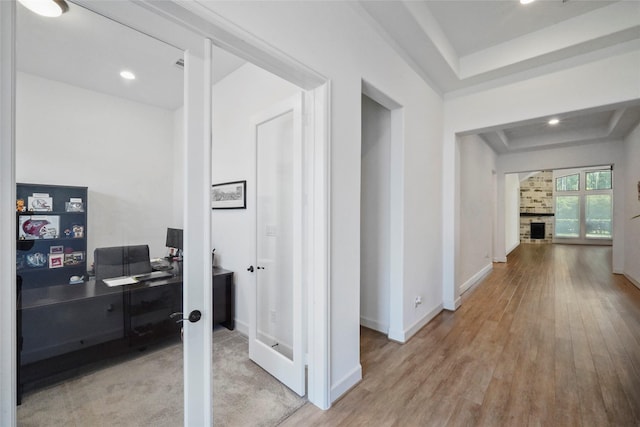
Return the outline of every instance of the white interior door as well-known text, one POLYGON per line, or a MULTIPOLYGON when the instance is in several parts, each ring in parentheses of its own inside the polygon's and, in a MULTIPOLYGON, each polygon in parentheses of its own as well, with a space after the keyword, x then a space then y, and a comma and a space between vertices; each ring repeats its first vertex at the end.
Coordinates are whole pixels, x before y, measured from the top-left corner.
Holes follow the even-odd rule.
POLYGON ((302 190, 303 186, 302 163, 303 158, 302 123, 302 93, 255 116, 252 122, 255 146, 255 234, 254 285, 251 292, 251 319, 249 331, 249 350, 250 358, 287 386, 301 396, 305 394, 302 303, 303 286, 302 275, 302 190))

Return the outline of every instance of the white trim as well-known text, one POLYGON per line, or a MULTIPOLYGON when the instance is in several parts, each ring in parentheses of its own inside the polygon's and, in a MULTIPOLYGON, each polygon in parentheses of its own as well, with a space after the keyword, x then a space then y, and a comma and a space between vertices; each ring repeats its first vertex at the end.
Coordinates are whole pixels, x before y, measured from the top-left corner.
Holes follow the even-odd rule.
POLYGON ((484 279, 491 272, 494 264, 490 263, 486 265, 479 271, 466 281, 460 286, 460 293, 461 295, 465 292, 470 288, 484 279))
POLYGON ((458 297, 453 301, 444 299, 443 304, 443 309, 451 311, 454 311, 458 309, 461 305, 461 299, 462 298, 458 297))
POLYGON ((399 333, 395 332, 393 333, 389 332, 389 339, 403 344, 408 341, 421 329, 437 316, 441 312, 443 311, 443 304, 439 304, 415 322, 410 327, 399 333))
POLYGON ((460 215, 459 206, 459 177, 460 169, 458 140, 456 136, 446 123, 443 130, 442 173, 442 234, 441 238, 442 250, 442 279, 443 307, 448 310, 455 311, 460 305, 459 296, 456 291, 456 255, 459 250, 459 219, 460 215))
POLYGON ((331 133, 330 112, 330 83, 328 79, 281 51, 196 2, 155 2, 144 0, 143 6, 196 33, 211 37, 217 45, 303 88, 313 91, 314 95, 314 155, 313 204, 319 208, 313 209, 313 237, 315 250, 311 258, 311 268, 313 275, 309 282, 308 291, 309 303, 308 344, 310 357, 308 371, 308 398, 310 402, 322 409, 328 409, 331 403, 330 380, 330 187, 330 137, 331 133))
MULTIPOLYGON (((279 50, 215 14, 210 13, 196 14, 183 7, 196 4, 175 1, 155 2, 147 0, 114 2, 94 2, 90 0, 77 0, 80 4, 109 18, 193 52, 200 53, 202 36, 209 36, 217 46, 221 46, 304 88, 313 89, 316 114, 314 118, 315 136, 314 203, 321 208, 314 210, 314 236, 316 251, 312 259, 314 276, 309 288, 310 305, 308 312, 313 322, 309 323, 309 348, 315 350, 310 359, 309 376, 309 401, 322 409, 329 409, 331 400, 330 381, 330 174, 330 82, 323 76, 279 50)), ((2 298, 5 313, 15 313, 15 297, 13 302, 2 298)), ((2 22, 2 42, 6 43, 10 28, 2 22)), ((9 323, 3 322, 1 331, 16 329, 9 323)), ((15 268, 15 263, 4 257, 0 262, 9 262, 11 268, 15 268)), ((2 341, 3 348, 13 348, 11 340, 8 344, 2 341)), ((11 244, 12 248, 15 231, 11 225, 11 244)), ((2 68, 11 64, 2 57, 2 68)), ((15 202, 13 195, 9 201, 11 208, 15 202)), ((5 375, 4 367, 0 365, 0 374, 5 375)), ((14 3, 0 1, 3 6, 14 3)), ((2 171, 8 171, 3 163, 2 171)), ((2 419, 0 424, 9 425, 2 419)), ((3 75, 2 85, 7 78, 3 75)), ((10 271, 3 267, 2 272, 10 271)), ((201 4, 198 8, 206 9, 201 4)), ((5 372, 16 372, 12 369, 5 372)))
POLYGON ((324 84, 327 79, 310 68, 249 32, 245 30, 226 18, 208 8, 204 0, 186 1, 176 0, 159 2, 155 0, 139 0, 143 6, 196 33, 213 39, 216 45, 235 55, 252 63, 308 91, 324 84))
MULTIPOLYGON (((389 176, 390 196, 389 227, 389 249, 390 253, 389 260, 389 303, 388 324, 384 329, 389 331, 388 335, 390 339, 404 328, 404 311, 403 296, 404 274, 404 196, 404 112, 403 106, 367 80, 361 79, 361 86, 362 93, 390 111, 390 129, 391 135, 389 163, 390 167, 389 176)), ((383 330, 376 328, 371 328, 381 332, 383 330)))
MULTIPOLYGON (((520 245, 520 242, 517 242, 506 251, 506 255, 508 255, 520 245)), ((496 262, 505 262, 507 261, 506 256, 502 259, 498 260, 496 258, 496 262)))
POLYGON ((362 379, 362 366, 359 364, 354 368, 346 375, 341 379, 335 383, 331 389, 331 401, 334 402, 359 383, 362 379))
POLYGON ((243 335, 248 338, 249 334, 249 327, 248 323, 241 321, 236 318, 234 321, 235 323, 235 330, 242 334, 243 335))
POLYGON ((622 273, 631 283, 639 289, 640 289, 640 281, 636 280, 629 275, 625 273, 622 273))
POLYGON ((16 350, 17 346, 16 319, 15 223, 15 114, 15 2, 0 1, 0 350, 0 401, 0 426, 16 426, 16 371, 17 365, 16 350))
POLYGON ((203 43, 204 58, 200 59, 187 49, 184 54, 184 89, 185 93, 184 112, 184 139, 183 143, 184 155, 184 249, 188 255, 183 262, 183 311, 185 318, 193 310, 201 310, 202 319, 196 323, 184 321, 184 425, 213 425, 213 416, 212 365, 211 361, 212 347, 212 308, 211 239, 203 239, 202 236, 211 236, 211 198, 210 194, 212 158, 211 154, 212 114, 212 73, 211 40, 205 39, 203 43))
POLYGON ((331 113, 331 85, 329 81, 311 91, 314 100, 307 103, 307 111, 313 121, 308 125, 313 127, 313 139, 308 141, 309 157, 312 163, 312 176, 310 181, 313 197, 309 199, 309 225, 310 237, 313 242, 312 251, 309 255, 309 280, 307 288, 308 304, 308 335, 307 339, 308 365, 308 374, 307 394, 309 401, 321 409, 327 409, 331 407, 330 330, 330 233, 331 225, 330 220, 331 204, 330 200, 331 176, 331 139, 331 125, 330 121, 331 113))

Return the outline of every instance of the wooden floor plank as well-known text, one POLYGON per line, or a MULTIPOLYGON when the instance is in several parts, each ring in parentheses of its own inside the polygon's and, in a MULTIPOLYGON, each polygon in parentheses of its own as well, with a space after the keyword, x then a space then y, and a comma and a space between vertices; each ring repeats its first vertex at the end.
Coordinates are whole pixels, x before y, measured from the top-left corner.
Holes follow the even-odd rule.
POLYGON ((363 380, 325 412, 307 404, 282 423, 283 426, 633 426, 640 426, 640 291, 622 277, 611 273, 611 247, 564 245, 521 245, 509 255, 507 263, 497 264, 484 281, 464 294, 461 307, 455 312, 442 312, 404 345, 392 342, 383 335, 365 328, 361 329, 361 363, 363 367, 363 380))

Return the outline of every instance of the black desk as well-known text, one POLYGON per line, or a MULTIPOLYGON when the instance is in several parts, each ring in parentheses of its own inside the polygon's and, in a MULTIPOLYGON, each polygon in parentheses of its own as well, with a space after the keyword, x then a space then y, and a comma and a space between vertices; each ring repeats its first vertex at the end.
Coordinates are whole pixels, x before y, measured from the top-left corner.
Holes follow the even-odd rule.
MULTIPOLYGON (((47 380, 79 366, 142 348, 159 340, 170 339, 179 340, 181 325, 168 317, 172 313, 182 311, 182 278, 181 263, 174 263, 173 276, 130 285, 110 287, 99 281, 91 280, 82 284, 66 284, 26 290, 22 290, 18 304, 19 335, 23 344, 19 360, 21 384, 46 384, 47 380)), ((233 272, 213 267, 213 325, 220 323, 229 329, 234 329, 234 307, 233 272)))

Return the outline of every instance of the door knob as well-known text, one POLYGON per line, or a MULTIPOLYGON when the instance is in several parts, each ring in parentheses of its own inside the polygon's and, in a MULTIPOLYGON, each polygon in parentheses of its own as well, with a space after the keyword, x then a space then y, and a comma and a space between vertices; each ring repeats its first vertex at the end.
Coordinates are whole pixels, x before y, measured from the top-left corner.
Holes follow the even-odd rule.
POLYGON ((195 323, 199 321, 200 320, 202 315, 200 311, 198 310, 193 310, 189 315, 188 319, 191 323, 195 323))
POLYGON ((254 268, 252 265, 248 267, 247 270, 247 271, 252 272, 254 272, 254 268))
POLYGON ((202 315, 202 313, 198 310, 194 310, 190 313, 188 318, 182 318, 183 312, 176 312, 171 314, 169 318, 175 319, 173 318, 179 317, 179 319, 175 321, 178 323, 185 321, 183 320, 188 320, 192 323, 196 323, 197 322, 201 319, 202 315))

